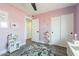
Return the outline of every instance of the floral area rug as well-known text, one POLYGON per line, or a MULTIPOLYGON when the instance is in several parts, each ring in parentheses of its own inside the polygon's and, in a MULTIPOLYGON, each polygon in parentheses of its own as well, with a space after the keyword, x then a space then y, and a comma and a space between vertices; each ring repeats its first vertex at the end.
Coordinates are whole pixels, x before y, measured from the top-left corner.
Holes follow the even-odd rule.
POLYGON ((51 50, 46 47, 46 46, 38 44, 39 45, 33 44, 35 45, 32 45, 26 48, 28 49, 21 54, 21 55, 26 56, 54 56, 54 55, 51 51, 51 50))

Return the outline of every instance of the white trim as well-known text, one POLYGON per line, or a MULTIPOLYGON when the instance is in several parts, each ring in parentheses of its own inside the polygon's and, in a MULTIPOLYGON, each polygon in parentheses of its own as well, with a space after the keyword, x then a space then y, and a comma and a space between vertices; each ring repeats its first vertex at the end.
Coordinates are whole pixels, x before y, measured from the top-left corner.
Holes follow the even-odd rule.
POLYGON ((26 18, 32 20, 32 18, 27 16, 26 17, 25 15, 24 20, 26 20, 26 18))
POLYGON ((22 43, 20 43, 20 47, 26 44, 26 42, 22 43))

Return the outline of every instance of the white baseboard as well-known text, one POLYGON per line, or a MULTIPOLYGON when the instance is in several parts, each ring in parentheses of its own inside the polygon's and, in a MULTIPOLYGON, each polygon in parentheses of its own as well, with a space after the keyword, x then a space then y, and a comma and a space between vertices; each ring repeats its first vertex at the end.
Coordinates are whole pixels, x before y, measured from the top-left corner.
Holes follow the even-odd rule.
POLYGON ((20 46, 22 46, 26 44, 26 42, 22 43, 20 43, 20 46))
POLYGON ((45 43, 43 41, 39 41, 39 43, 45 43))
POLYGON ((40 43, 44 43, 46 42, 40 41, 36 41, 32 40, 32 41, 40 43))

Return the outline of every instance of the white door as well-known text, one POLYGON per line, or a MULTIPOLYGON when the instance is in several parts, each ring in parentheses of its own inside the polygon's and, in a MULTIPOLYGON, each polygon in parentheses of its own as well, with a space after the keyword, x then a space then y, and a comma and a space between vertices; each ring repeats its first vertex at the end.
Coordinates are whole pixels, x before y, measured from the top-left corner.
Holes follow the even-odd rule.
POLYGON ((33 20, 32 21, 32 41, 39 42, 39 19, 35 19, 33 20))
POLYGON ((66 44, 66 41, 69 41, 73 40, 74 29, 73 25, 74 26, 73 20, 74 20, 73 14, 65 14, 67 15, 62 15, 61 18, 61 39, 64 44, 66 44))
POLYGON ((51 44, 56 44, 57 45, 59 43, 60 39, 60 16, 56 16, 58 17, 53 17, 51 20, 51 42, 50 40, 51 44))

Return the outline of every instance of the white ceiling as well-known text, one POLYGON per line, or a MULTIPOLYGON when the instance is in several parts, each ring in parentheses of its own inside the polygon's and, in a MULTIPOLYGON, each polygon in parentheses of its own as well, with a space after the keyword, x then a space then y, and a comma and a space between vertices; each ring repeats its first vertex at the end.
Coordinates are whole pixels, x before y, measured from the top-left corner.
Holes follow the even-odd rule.
POLYGON ((30 12, 28 13, 34 15, 41 13, 47 12, 53 10, 60 9, 58 8, 63 8, 77 4, 75 3, 36 3, 37 11, 34 11, 33 6, 32 8, 31 3, 13 3, 15 4, 10 4, 26 12, 30 12))

